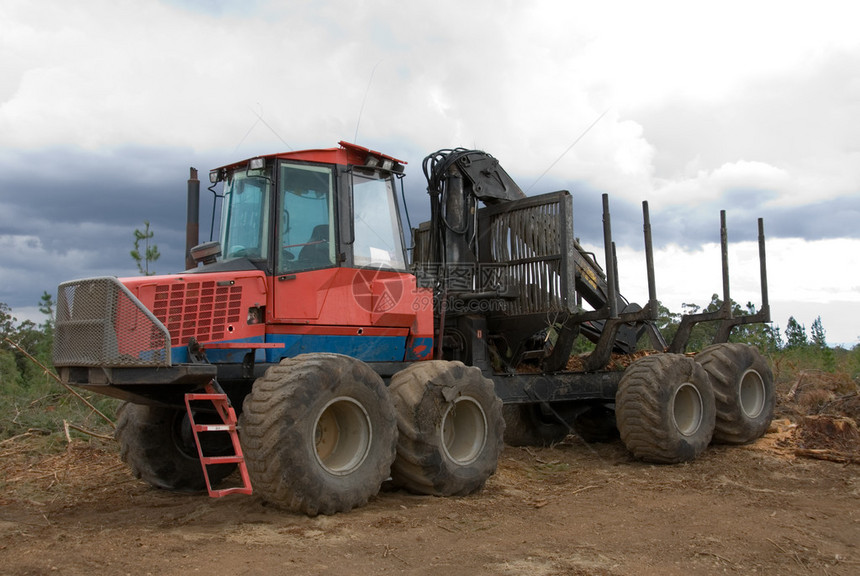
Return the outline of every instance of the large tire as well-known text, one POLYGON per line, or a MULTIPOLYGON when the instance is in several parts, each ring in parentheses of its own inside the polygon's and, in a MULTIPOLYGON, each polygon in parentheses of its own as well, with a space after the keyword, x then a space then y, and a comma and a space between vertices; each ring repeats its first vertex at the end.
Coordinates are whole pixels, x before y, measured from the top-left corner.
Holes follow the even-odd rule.
POLYGON ((753 441, 766 433, 772 419, 775 405, 775 392, 772 372, 766 361, 755 347, 745 344, 725 343, 711 346, 705 349, 695 357, 708 373, 714 391, 716 406, 716 421, 713 441, 730 444, 745 444, 753 441))
POLYGON ((469 494, 479 489, 496 470, 498 459, 503 447, 504 422, 501 401, 495 393, 493 383, 484 377, 478 368, 465 366, 462 362, 428 361, 414 364, 394 375, 390 387, 397 415, 399 434, 396 459, 392 468, 393 483, 414 493, 444 496, 469 494))
POLYGON ((707 373, 697 362, 682 355, 672 354, 659 354, 639 359, 628 367, 621 379, 616 397, 616 419, 621 438, 632 454, 639 459, 659 463, 675 463, 694 460, 706 449, 712 438, 715 420, 715 404, 713 391, 707 373))
POLYGON ((388 478, 395 451, 397 432, 395 416, 389 393, 382 380, 369 366, 354 358, 333 354, 308 354, 281 361, 279 365, 271 367, 254 383, 252 391, 245 399, 240 424, 240 435, 248 469, 255 492, 265 500, 281 508, 313 516, 347 511, 364 504, 379 491, 382 483, 388 478))
MULTIPOLYGON (((186 411, 166 407, 124 403, 119 407, 115 435, 120 447, 120 458, 128 464, 134 476, 158 488, 176 491, 201 491, 207 488, 202 468, 186 411)), ((232 452, 232 443, 226 434, 211 433, 200 439, 207 442, 204 446, 204 455, 210 457, 232 452)), ((209 465, 207 472, 213 486, 228 476, 236 468, 235 464, 209 465)), ((194 415, 201 423, 207 421, 206 414, 194 415)))
POLYGON ((542 404, 535 403, 531 404, 508 404, 503 407, 503 412, 505 423, 504 442, 511 446, 550 446, 564 440, 571 431, 570 426, 542 404))

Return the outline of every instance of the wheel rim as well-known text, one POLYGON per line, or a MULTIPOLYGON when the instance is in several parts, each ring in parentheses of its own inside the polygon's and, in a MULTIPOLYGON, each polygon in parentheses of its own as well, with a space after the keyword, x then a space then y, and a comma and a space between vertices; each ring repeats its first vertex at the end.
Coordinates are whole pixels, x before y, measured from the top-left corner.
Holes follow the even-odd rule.
POLYGON ((755 418, 759 416, 764 409, 766 396, 764 381, 758 372, 750 369, 743 374, 740 380, 738 398, 741 410, 749 418, 755 418))
POLYGON ((692 383, 683 383, 675 392, 672 404, 673 417, 675 425, 679 432, 686 436, 692 436, 699 428, 701 424, 704 410, 703 400, 697 388, 692 383))
POLYGON ((371 444, 372 428, 369 416, 361 404, 350 397, 339 397, 328 402, 315 420, 314 443, 314 454, 319 464, 328 472, 334 475, 347 475, 360 466, 366 458, 371 444))
POLYGON ((484 411, 478 402, 469 397, 461 397, 448 407, 443 415, 441 428, 442 436, 442 447, 446 456, 459 465, 467 465, 476 460, 483 450, 486 443, 487 431, 487 420, 484 411))

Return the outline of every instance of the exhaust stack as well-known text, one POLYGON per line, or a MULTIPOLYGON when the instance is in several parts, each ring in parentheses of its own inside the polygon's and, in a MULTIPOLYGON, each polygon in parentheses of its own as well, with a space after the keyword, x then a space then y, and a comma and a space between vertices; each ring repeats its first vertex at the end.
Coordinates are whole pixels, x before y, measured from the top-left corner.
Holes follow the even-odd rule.
POLYGON ((185 269, 189 270, 197 267, 197 263, 191 254, 191 249, 197 245, 199 241, 199 208, 200 186, 197 170, 191 166, 187 189, 187 211, 186 234, 185 269))

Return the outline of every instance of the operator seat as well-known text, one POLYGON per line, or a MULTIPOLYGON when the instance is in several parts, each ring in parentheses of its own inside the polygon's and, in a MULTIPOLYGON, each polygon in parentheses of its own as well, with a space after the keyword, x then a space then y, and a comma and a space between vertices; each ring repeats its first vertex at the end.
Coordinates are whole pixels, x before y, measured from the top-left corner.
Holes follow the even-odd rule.
POLYGON ((323 224, 314 227, 308 243, 301 248, 298 258, 299 262, 305 262, 317 265, 324 265, 331 264, 329 249, 329 225, 323 224))

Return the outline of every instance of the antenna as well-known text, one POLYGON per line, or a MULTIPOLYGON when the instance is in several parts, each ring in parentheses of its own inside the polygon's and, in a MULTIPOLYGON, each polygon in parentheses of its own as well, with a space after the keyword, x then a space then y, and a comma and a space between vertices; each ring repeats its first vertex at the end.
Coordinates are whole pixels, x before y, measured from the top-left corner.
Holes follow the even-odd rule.
POLYGON ((570 150, 609 112, 609 109, 607 109, 580 134, 556 160, 552 162, 546 170, 525 190, 526 193, 540 181, 570 150))
POLYGON ((365 91, 360 110, 358 117, 354 136, 353 143, 357 143, 358 139, 358 135, 360 123, 363 112, 367 98, 372 82, 376 70, 378 66, 381 61, 378 61, 373 68, 365 91))
POLYGON ((258 118, 247 131, 237 144, 234 150, 234 154, 236 152, 248 136, 253 130, 260 122, 258 118))
MULTIPOLYGON (((257 117, 258 121, 264 125, 291 151, 295 150, 280 136, 280 135, 272 126, 267 123, 260 113, 258 113, 249 106, 249 110, 257 117)), ((256 123, 250 128, 253 129, 256 125, 256 123)), ((261 110, 262 113, 262 107, 261 110)))

